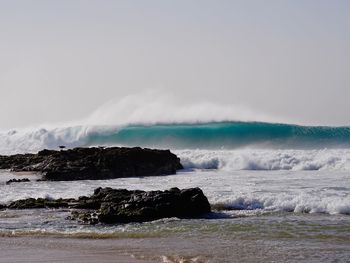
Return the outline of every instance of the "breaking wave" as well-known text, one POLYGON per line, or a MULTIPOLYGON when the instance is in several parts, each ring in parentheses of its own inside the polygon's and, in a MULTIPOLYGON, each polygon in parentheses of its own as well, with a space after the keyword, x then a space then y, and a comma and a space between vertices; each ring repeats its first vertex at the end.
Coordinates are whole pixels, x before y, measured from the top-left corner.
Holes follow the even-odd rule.
MULTIPOLYGON (((258 196, 240 196, 228 202, 214 205, 214 210, 217 206, 221 210, 234 210, 245 211, 260 210, 265 212, 268 211, 277 211, 301 213, 313 213, 336 214, 341 214, 350 215, 350 196, 348 195, 339 196, 335 195, 326 196, 318 195, 313 195, 306 193, 302 193, 299 195, 281 193, 279 194, 270 194, 261 194, 258 196)), ((344 191, 349 191, 349 188, 344 188, 344 191)))

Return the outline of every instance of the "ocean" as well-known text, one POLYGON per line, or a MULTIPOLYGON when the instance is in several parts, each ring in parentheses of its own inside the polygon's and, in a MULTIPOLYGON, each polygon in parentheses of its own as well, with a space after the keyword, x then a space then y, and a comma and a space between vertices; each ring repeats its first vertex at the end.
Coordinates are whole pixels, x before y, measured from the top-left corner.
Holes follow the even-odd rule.
MULTIPOLYGON (((180 157, 184 169, 173 175, 157 177, 123 178, 110 180, 59 182, 35 181, 6 185, 7 180, 24 176, 7 171, 0 171, 0 203, 7 203, 14 200, 31 197, 60 198, 77 197, 91 194, 96 187, 105 187, 148 190, 162 190, 174 187, 201 187, 215 212, 202 219, 184 219, 170 218, 151 222, 113 225, 85 225, 64 219, 71 213, 68 209, 46 210, 0 210, 0 236, 5 239, 12 238, 23 240, 37 238, 53 240, 62 245, 62 240, 93 247, 104 244, 104 248, 139 262, 349 262, 350 254, 350 127, 305 126, 257 122, 209 122, 205 123, 164 123, 117 126, 81 126, 21 129, 0 131, 0 154, 35 152, 45 148, 56 149, 60 144, 69 147, 109 146, 136 146, 169 149, 180 157)), ((27 174, 25 176, 35 179, 37 175, 27 174)))

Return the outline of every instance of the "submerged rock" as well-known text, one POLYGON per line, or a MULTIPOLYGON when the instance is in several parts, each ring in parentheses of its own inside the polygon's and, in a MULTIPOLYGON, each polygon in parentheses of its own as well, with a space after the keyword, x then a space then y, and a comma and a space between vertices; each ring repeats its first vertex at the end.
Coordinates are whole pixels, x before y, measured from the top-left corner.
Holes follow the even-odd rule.
POLYGON ((13 183, 27 182, 31 182, 30 181, 28 178, 24 178, 22 179, 11 179, 6 182, 7 185, 13 183))
POLYGON ((89 180, 110 179, 124 177, 153 176, 175 174, 177 170, 183 168, 178 157, 168 150, 144 149, 137 147, 132 148, 118 147, 104 148, 101 147, 97 148, 77 148, 59 151, 49 150, 43 150, 35 154, 20 154, 9 156, 0 156, 0 169, 10 169, 13 171, 29 171, 42 173, 43 177, 42 180, 58 181, 65 180, 89 180))
POLYGON ((54 199, 36 198, 38 199, 32 198, 29 198, 25 199, 17 200, 9 204, 6 208, 13 209, 27 209, 48 208, 68 208, 70 203, 76 201, 73 199, 61 199, 63 198, 58 199, 54 199))
POLYGON ((163 191, 139 191, 141 190, 130 191, 125 189, 97 188, 91 197, 82 196, 77 199, 59 199, 53 200, 38 198, 39 199, 29 198, 12 202, 7 208, 12 209, 52 208, 70 208, 74 209, 70 218, 92 224, 100 222, 109 224, 114 223, 141 222, 171 217, 186 218, 191 218, 198 217, 211 211, 209 202, 200 188, 195 188, 183 189, 173 188, 163 191))

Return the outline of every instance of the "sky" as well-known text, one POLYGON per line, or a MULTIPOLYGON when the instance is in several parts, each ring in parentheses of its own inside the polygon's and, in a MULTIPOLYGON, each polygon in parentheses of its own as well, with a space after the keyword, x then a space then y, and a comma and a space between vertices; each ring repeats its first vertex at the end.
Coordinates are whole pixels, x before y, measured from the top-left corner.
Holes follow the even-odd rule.
MULTIPOLYGON (((244 119, 247 114, 240 113, 246 109, 250 119, 263 120, 261 116, 282 122, 317 125, 350 125, 350 107, 348 102, 350 95, 350 1, 332 0, 255 0, 230 1, 188 0, 111 1, 105 0, 91 1, 87 0, 33 1, 0 0, 0 128, 22 127, 84 119, 99 112, 99 119, 105 119, 100 109, 120 110, 120 105, 110 106, 137 96, 139 113, 147 115, 148 111, 141 111, 153 100, 142 98, 144 94, 154 94, 154 100, 159 100, 165 96, 172 98, 172 106, 167 110, 168 101, 157 109, 170 115, 177 106, 185 116, 186 108, 199 104, 240 110, 232 118, 244 119)), ((128 115, 128 110, 123 109, 122 113, 128 115)))

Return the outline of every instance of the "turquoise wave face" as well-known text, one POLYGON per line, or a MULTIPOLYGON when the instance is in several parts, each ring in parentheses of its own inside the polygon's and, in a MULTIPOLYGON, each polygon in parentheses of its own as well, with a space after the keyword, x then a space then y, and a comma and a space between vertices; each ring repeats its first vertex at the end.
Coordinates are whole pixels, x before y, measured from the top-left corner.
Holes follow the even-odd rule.
POLYGON ((88 135, 87 141, 87 145, 112 145, 112 144, 129 146, 158 147, 166 147, 178 149, 183 148, 215 149, 222 148, 232 149, 246 146, 284 148, 318 148, 335 147, 346 148, 350 147, 350 127, 303 126, 284 124, 280 124, 253 122, 222 122, 218 123, 190 124, 178 124, 138 125, 128 126, 111 131, 102 133, 93 133, 88 135))

